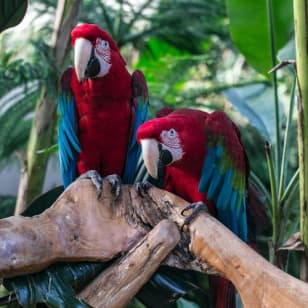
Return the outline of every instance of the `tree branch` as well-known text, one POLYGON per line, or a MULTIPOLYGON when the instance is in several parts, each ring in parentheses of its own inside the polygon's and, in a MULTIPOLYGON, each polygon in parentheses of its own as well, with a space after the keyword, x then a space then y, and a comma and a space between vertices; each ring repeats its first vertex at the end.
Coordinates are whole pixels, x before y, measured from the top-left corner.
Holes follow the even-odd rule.
MULTIPOLYGON (((147 194, 140 195, 133 186, 123 185, 120 199, 114 200, 109 183, 104 181, 102 197, 98 200, 96 191, 90 180, 78 180, 68 187, 51 208, 40 215, 31 218, 21 217, 12 217, 0 220, 0 277, 7 277, 40 270, 52 262, 61 261, 99 260, 104 261, 112 259, 122 253, 127 252, 147 233, 161 221, 167 218, 174 221, 180 229, 185 218, 181 214, 181 210, 188 205, 186 201, 170 193, 153 187, 149 189, 147 194)), ((308 284, 298 280, 275 267, 250 248, 230 231, 209 214, 201 213, 181 234, 181 240, 166 261, 169 265, 187 269, 193 269, 208 273, 210 266, 231 281, 238 291, 245 307, 308 307, 308 284)), ((157 268, 157 263, 150 263, 132 270, 127 269, 124 275, 115 279, 132 286, 128 296, 119 305, 128 300, 145 281, 147 276, 143 276, 142 280, 134 284, 135 277, 142 276, 144 271, 151 272, 157 268)), ((81 294, 94 294, 97 287, 115 272, 124 264, 122 260, 112 269, 101 276, 87 292, 81 294)), ((100 306, 99 302, 111 303, 107 296, 113 296, 115 290, 110 289, 103 294, 94 296, 84 295, 90 301, 95 301, 95 306, 100 306)), ((128 254, 126 261, 130 264, 132 254, 136 253, 135 263, 145 264, 143 259, 144 249, 140 244, 128 254)), ((154 245, 148 254, 160 257, 160 263, 166 250, 160 255, 154 243, 162 236, 158 233, 151 239, 154 245)), ((172 249, 167 234, 163 240, 165 248, 172 249)))
POLYGON ((169 220, 163 220, 150 232, 132 249, 122 258, 103 272, 78 295, 93 307, 102 307, 115 308, 124 307, 133 297, 139 290, 151 277, 166 257, 174 248, 180 240, 180 234, 175 224, 169 220))

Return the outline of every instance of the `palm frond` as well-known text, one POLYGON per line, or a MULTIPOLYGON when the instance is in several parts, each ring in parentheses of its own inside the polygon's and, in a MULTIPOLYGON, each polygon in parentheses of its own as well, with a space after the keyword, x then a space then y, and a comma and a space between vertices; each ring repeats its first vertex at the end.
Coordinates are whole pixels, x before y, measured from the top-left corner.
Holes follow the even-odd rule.
POLYGON ((12 97, 12 94, 18 92, 19 87, 12 91, 0 100, 3 102, 0 106, 0 161, 7 159, 16 151, 19 150, 24 149, 30 132, 32 118, 30 113, 34 110, 35 103, 39 96, 38 88, 37 86, 32 88, 30 92, 21 92, 16 97, 12 97))

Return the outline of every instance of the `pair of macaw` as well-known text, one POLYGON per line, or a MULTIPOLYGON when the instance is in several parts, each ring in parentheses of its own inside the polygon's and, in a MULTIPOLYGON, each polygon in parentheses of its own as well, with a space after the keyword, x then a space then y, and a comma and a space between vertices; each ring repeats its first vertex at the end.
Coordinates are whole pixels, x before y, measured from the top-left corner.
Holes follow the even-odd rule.
MULTIPOLYGON (((164 169, 163 188, 178 195, 192 203, 203 201, 211 213, 245 241, 248 241, 248 232, 246 208, 246 200, 248 167, 245 153, 240 137, 239 131, 232 121, 222 112, 217 111, 210 114, 199 110, 181 109, 176 111, 164 110, 158 118, 146 122, 148 106, 148 92, 143 74, 138 70, 130 75, 126 69, 124 61, 117 46, 109 34, 93 24, 84 24, 74 28, 71 35, 71 42, 75 49, 75 68, 68 69, 63 75, 61 84, 64 90, 60 97, 59 106, 61 117, 59 124, 59 149, 60 163, 64 186, 69 185, 77 176, 94 169, 102 176, 113 174, 119 174, 125 183, 132 183, 140 151, 140 144, 145 165, 149 173, 154 179, 160 175, 159 170, 164 169)), ((216 307, 227 307, 229 301, 234 302, 234 292, 230 292, 228 285, 221 280, 217 286, 216 307)))

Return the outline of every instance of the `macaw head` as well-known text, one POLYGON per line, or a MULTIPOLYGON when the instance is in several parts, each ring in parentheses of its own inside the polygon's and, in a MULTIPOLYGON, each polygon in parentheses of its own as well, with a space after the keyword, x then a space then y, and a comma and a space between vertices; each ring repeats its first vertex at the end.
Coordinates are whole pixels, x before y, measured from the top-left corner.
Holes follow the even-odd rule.
POLYGON ((74 47, 74 64, 78 80, 81 81, 86 78, 93 78, 102 77, 106 75, 110 72, 112 65, 119 65, 126 66, 125 60, 122 57, 116 44, 109 34, 96 25, 94 24, 81 24, 74 28, 71 33, 71 43, 74 47))
POLYGON ((159 168, 163 166, 171 166, 183 168, 200 169, 200 164, 202 164, 205 148, 205 138, 203 125, 204 121, 205 113, 201 111, 186 109, 180 109, 161 117, 146 122, 139 127, 137 133, 137 140, 141 145, 143 159, 148 172, 154 178, 158 177, 159 168))

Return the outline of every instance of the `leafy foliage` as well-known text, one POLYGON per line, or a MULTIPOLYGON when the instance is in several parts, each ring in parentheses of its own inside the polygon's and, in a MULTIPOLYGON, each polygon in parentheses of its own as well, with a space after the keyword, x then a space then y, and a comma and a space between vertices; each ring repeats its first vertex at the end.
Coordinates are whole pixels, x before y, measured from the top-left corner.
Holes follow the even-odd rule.
MULTIPOLYGON (((257 175, 252 176, 266 196, 268 207, 268 212, 271 218, 272 226, 271 243, 269 251, 269 257, 272 263, 277 263, 277 249, 299 228, 299 200, 298 189, 299 181, 297 168, 298 164, 297 158, 296 135, 293 110, 294 106, 295 76, 296 72, 290 66, 290 70, 282 70, 279 75, 273 72, 273 92, 270 99, 263 97, 262 101, 275 111, 274 132, 266 136, 263 126, 261 131, 266 138, 265 150, 268 171, 265 179, 263 174, 261 182, 257 175), (287 112, 281 118, 282 107, 286 108, 287 112)), ((264 74, 271 66, 275 65, 277 54, 279 59, 290 59, 294 53, 292 40, 288 41, 293 27, 292 5, 291 1, 272 1, 256 2, 236 0, 227 1, 230 18, 230 28, 234 42, 244 55, 249 63, 260 72, 264 74), (257 48, 261 41, 265 48, 257 48)), ((298 268, 289 262, 284 269, 288 271, 298 268)), ((290 254, 292 262, 296 262, 295 254, 290 254)), ((259 110, 258 114, 260 118, 264 117, 259 110)), ((292 272, 293 275, 298 275, 298 272, 292 272)), ((235 99, 229 95, 229 100, 235 99)), ((234 102, 239 106, 238 102, 234 102)))
POLYGON ((0 3, 0 32, 1 32, 10 27, 17 25, 23 18, 25 14, 27 7, 28 1, 26 0, 2 0, 0 3))
POLYGON ((271 69, 272 65, 271 55, 272 51, 271 40, 271 29, 268 15, 270 10, 266 3, 272 3, 273 13, 273 34, 275 38, 274 45, 276 52, 285 45, 290 38, 293 27, 293 16, 292 1, 286 0, 255 1, 253 0, 228 0, 226 1, 230 23, 230 30, 232 37, 234 43, 237 47, 244 55, 249 64, 253 66, 258 71, 265 75, 271 69))
POLYGON ((97 23, 106 29, 116 41, 120 47, 129 44, 133 44, 135 48, 141 49, 146 39, 154 36, 178 48, 195 52, 202 50, 202 44, 199 44, 209 35, 216 35, 226 38, 228 37, 227 30, 225 26, 225 16, 224 1, 220 0, 211 1, 199 0, 188 1, 186 0, 165 0, 161 1, 149 0, 142 1, 138 4, 132 1, 115 0, 113 6, 104 3, 104 0, 84 1, 84 9, 81 18, 83 22, 97 23))
POLYGON ((46 270, 40 273, 4 280, 4 285, 8 290, 15 291, 18 301, 23 306, 28 307, 32 304, 37 303, 48 303, 48 307, 76 307, 80 308, 91 307, 81 300, 76 298, 75 291, 80 289, 80 285, 84 286, 88 282, 92 280, 109 263, 96 263, 92 262, 87 264, 84 263, 80 264, 76 263, 72 264, 64 263, 55 264, 51 266, 46 270))
POLYGON ((13 215, 15 206, 16 198, 11 196, 1 196, 0 199, 0 219, 13 215))
POLYGON ((24 150, 29 137, 34 108, 37 101, 40 97, 41 87, 44 85, 55 99, 56 95, 51 80, 55 75, 55 69, 49 51, 48 46, 42 41, 32 41, 32 45, 36 54, 32 59, 27 61, 17 58, 13 52, 6 52, 0 60, 0 83, 6 85, 0 89, 0 162, 11 157, 17 150, 24 150))
POLYGON ((0 115, 2 120, 0 123, 0 161, 9 158, 12 153, 23 149, 28 139, 31 125, 31 113, 33 109, 34 102, 38 99, 37 85, 33 83, 28 92, 24 92, 23 87, 16 88, 4 97, 1 100, 3 106, 0 110, 0 115), (19 100, 19 104, 14 104, 14 100, 19 100), (16 97, 12 97, 13 94, 16 97))

